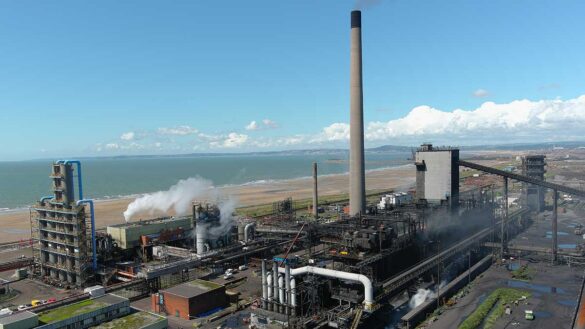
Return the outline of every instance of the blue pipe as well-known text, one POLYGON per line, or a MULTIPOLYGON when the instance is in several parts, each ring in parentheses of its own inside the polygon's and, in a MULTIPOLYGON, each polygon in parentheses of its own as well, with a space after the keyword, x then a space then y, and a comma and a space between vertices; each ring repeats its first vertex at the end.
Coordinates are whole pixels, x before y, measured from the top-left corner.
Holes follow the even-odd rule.
POLYGON ((45 196, 41 198, 40 201, 41 204, 45 202, 43 201, 49 200, 54 198, 54 196, 45 196))
POLYGON ((92 251, 92 262, 93 260, 92 266, 95 272, 96 269, 97 271, 97 254, 96 245, 95 224, 94 207, 94 203, 92 199, 83 199, 76 202, 77 206, 81 205, 82 204, 89 204, 90 206, 91 222, 91 229, 92 251))
POLYGON ((78 173, 77 174, 78 182, 78 186, 79 200, 83 200, 82 176, 81 162, 78 160, 57 160, 56 163, 68 165, 66 164, 76 164, 77 166, 78 173))

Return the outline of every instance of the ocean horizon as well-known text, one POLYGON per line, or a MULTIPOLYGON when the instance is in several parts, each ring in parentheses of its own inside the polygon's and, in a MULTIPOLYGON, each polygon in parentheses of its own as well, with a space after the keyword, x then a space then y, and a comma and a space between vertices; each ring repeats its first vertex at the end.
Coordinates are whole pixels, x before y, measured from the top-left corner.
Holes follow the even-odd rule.
MULTIPOLYGON (((347 154, 297 154, 293 155, 241 155, 207 156, 196 155, 177 157, 151 157, 91 158, 82 159, 82 171, 85 197, 101 200, 110 200, 135 197, 144 194, 167 189, 182 179, 193 177, 200 177, 212 181, 215 186, 242 186, 256 184, 265 184, 278 180, 300 179, 311 177, 313 161, 318 163, 319 176, 342 174, 348 173, 347 154)), ((52 160, 26 160, 28 161, 0 162, 0 179, 3 183, 0 187, 0 212, 8 212, 27 208, 43 196, 51 194, 49 174, 50 174, 52 160)), ((366 170, 376 170, 402 166, 412 163, 410 152, 389 152, 387 153, 366 153, 366 170)))

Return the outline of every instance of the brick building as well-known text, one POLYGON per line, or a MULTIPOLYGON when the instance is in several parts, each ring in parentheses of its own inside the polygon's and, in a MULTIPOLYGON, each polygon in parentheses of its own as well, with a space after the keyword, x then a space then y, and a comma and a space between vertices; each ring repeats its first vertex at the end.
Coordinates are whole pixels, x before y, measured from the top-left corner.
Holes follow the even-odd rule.
POLYGON ((182 318, 188 320, 199 315, 203 315, 208 312, 228 306, 228 300, 226 295, 226 291, 224 286, 213 282, 201 280, 194 280, 164 290, 160 290, 159 293, 151 295, 151 307, 154 312, 161 313, 182 318))

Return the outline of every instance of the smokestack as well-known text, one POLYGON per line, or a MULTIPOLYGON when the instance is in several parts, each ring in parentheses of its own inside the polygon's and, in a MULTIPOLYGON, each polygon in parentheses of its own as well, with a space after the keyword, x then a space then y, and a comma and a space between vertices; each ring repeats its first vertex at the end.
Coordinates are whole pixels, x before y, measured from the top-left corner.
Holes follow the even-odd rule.
POLYGON ((350 169, 350 215, 358 215, 365 212, 365 179, 364 156, 363 106, 362 71, 361 19, 361 11, 351 11, 351 36, 350 59, 350 161, 349 165, 350 169))
POLYGON ((315 161, 313 164, 313 214, 314 218, 318 218, 318 190, 317 169, 317 164, 315 161))

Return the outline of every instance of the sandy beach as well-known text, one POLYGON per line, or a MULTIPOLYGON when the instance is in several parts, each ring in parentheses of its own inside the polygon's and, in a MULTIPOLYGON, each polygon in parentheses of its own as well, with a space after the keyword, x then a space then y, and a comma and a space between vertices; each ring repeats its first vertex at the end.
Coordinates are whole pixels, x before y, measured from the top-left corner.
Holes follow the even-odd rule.
MULTIPOLYGON (((301 178, 289 180, 280 180, 246 185, 219 187, 224 197, 232 197, 238 200, 238 206, 248 206, 269 203, 289 197, 296 199, 305 199, 311 197, 312 189, 312 178, 301 178)), ((387 189, 404 190, 413 186, 415 179, 415 170, 413 165, 375 170, 366 173, 366 189, 371 190, 380 190, 387 189)), ((30 230, 29 209, 0 212, 0 242, 7 242, 30 238, 30 230)), ((123 212, 134 198, 121 198, 123 199, 103 200, 96 202, 95 206, 96 226, 99 228, 124 222, 123 212)), ((348 174, 338 174, 336 175, 319 176, 319 195, 334 195, 348 192, 348 174)), ((151 218, 149 214, 142 214, 142 219, 151 218)))

